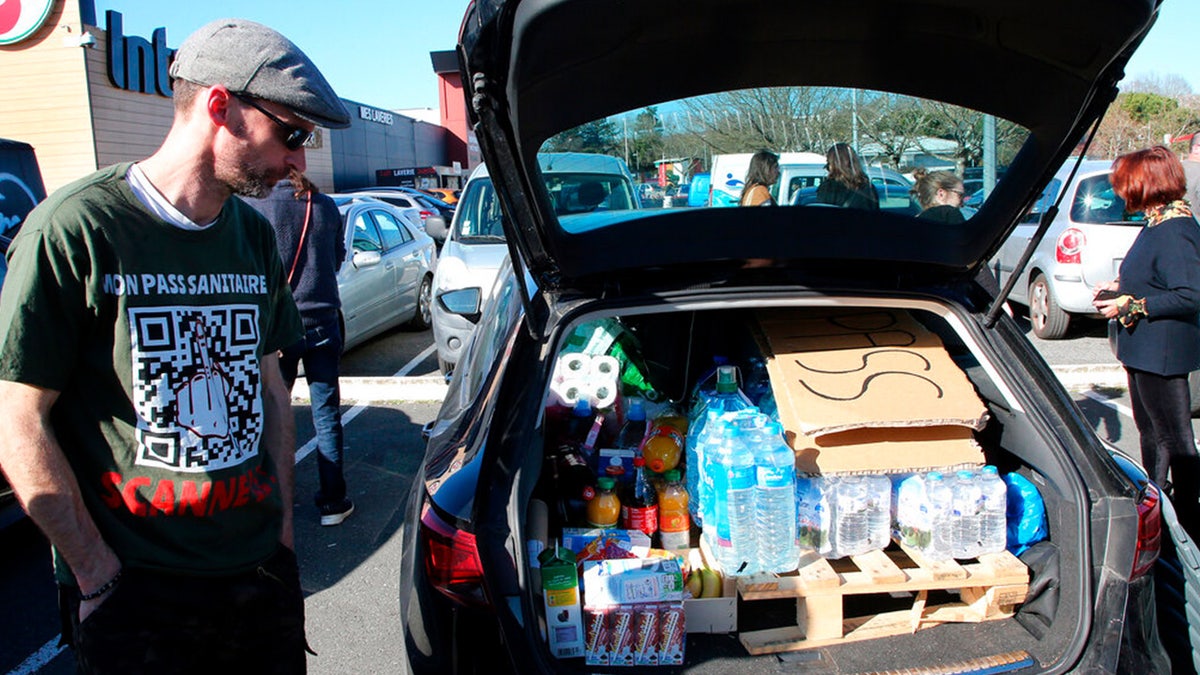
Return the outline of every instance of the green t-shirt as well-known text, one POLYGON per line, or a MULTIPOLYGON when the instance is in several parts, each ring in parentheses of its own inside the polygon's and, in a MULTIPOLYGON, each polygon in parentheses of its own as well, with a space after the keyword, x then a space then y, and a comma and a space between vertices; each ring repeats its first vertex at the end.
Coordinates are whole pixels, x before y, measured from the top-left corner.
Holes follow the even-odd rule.
MULTIPOLYGON (((136 197, 124 177, 130 164, 119 164, 62 188, 31 213, 9 251, 9 269, 0 298, 0 379, 30 384, 61 392, 50 416, 58 442, 77 476, 84 502, 104 537, 126 566, 215 575, 247 569, 274 552, 280 534, 282 509, 276 470, 263 444, 263 397, 260 358, 297 341, 304 335, 268 222, 240 199, 229 199, 216 222, 201 231, 185 231, 154 216, 136 197)), ((59 579, 73 583, 66 567, 58 560, 59 579)))

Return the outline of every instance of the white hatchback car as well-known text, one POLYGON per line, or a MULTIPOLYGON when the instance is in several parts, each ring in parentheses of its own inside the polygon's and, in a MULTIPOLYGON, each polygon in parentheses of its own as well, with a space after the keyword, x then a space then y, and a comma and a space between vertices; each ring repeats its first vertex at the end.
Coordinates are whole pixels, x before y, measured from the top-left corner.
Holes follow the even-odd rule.
MULTIPOLYGON (((471 174, 464 188, 448 231, 443 219, 430 217, 426 224, 428 234, 435 239, 444 239, 434 280, 432 311, 432 323, 439 367, 446 376, 452 371, 490 293, 498 270, 508 254, 500 203, 486 166, 481 164, 471 174)), ((621 159, 589 153, 541 153, 538 158, 547 189, 558 214, 568 218, 574 214, 635 209, 640 207, 629 169, 621 159)))

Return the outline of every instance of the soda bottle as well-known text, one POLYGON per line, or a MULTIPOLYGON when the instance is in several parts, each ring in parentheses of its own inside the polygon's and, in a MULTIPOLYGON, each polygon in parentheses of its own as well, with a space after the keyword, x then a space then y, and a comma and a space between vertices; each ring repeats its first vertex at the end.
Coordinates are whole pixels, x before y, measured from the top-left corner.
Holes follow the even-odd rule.
POLYGON ((690 545, 689 495, 681 480, 679 471, 674 468, 665 472, 664 477, 665 481, 659 489, 658 494, 659 522, 660 546, 668 551, 681 552, 686 551, 690 545))
POLYGON ((627 498, 621 501, 621 520, 623 529, 637 529, 646 533, 649 537, 653 537, 658 528, 658 509, 656 493, 650 484, 646 473, 644 459, 636 456, 633 461, 635 469, 635 478, 630 488, 627 492, 627 498))
POLYGON ((619 520, 621 508, 620 500, 614 491, 615 481, 610 477, 604 476, 597 479, 596 490, 590 495, 584 495, 588 498, 587 511, 587 521, 590 526, 601 528, 615 528, 619 520))
POLYGON ((744 392, 749 401, 756 406, 761 407, 763 398, 771 391, 771 384, 765 360, 761 357, 753 357, 748 360, 747 374, 745 379, 744 392))

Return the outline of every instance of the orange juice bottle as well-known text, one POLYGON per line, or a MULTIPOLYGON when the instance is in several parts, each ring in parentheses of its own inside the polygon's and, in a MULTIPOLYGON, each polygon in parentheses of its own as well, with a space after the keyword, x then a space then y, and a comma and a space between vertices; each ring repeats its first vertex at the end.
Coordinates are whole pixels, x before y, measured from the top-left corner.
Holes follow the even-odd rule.
POLYGON ((620 502, 614 490, 615 482, 613 478, 606 476, 597 479, 597 489, 587 504, 587 519, 590 526, 602 528, 615 528, 619 520, 621 508, 620 502))
POLYGON ((690 523, 688 503, 689 499, 687 491, 681 480, 679 470, 671 469, 664 474, 664 482, 658 489, 658 522, 661 548, 677 552, 686 551, 690 544, 690 523))
POLYGON ((641 448, 647 467, 652 471, 659 474, 677 467, 684 447, 687 428, 687 419, 673 410, 656 417, 650 430, 642 444, 641 448))

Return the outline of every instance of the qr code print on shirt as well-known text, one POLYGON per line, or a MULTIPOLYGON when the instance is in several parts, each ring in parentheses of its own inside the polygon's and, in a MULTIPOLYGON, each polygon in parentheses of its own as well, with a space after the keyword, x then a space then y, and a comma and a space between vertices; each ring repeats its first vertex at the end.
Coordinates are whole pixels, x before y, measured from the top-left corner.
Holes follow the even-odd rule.
POLYGON ((130 309, 134 406, 138 415, 136 464, 185 472, 208 472, 236 466, 258 455, 261 434, 262 404, 257 346, 259 341, 258 307, 254 305, 220 305, 199 307, 177 306, 130 309))

